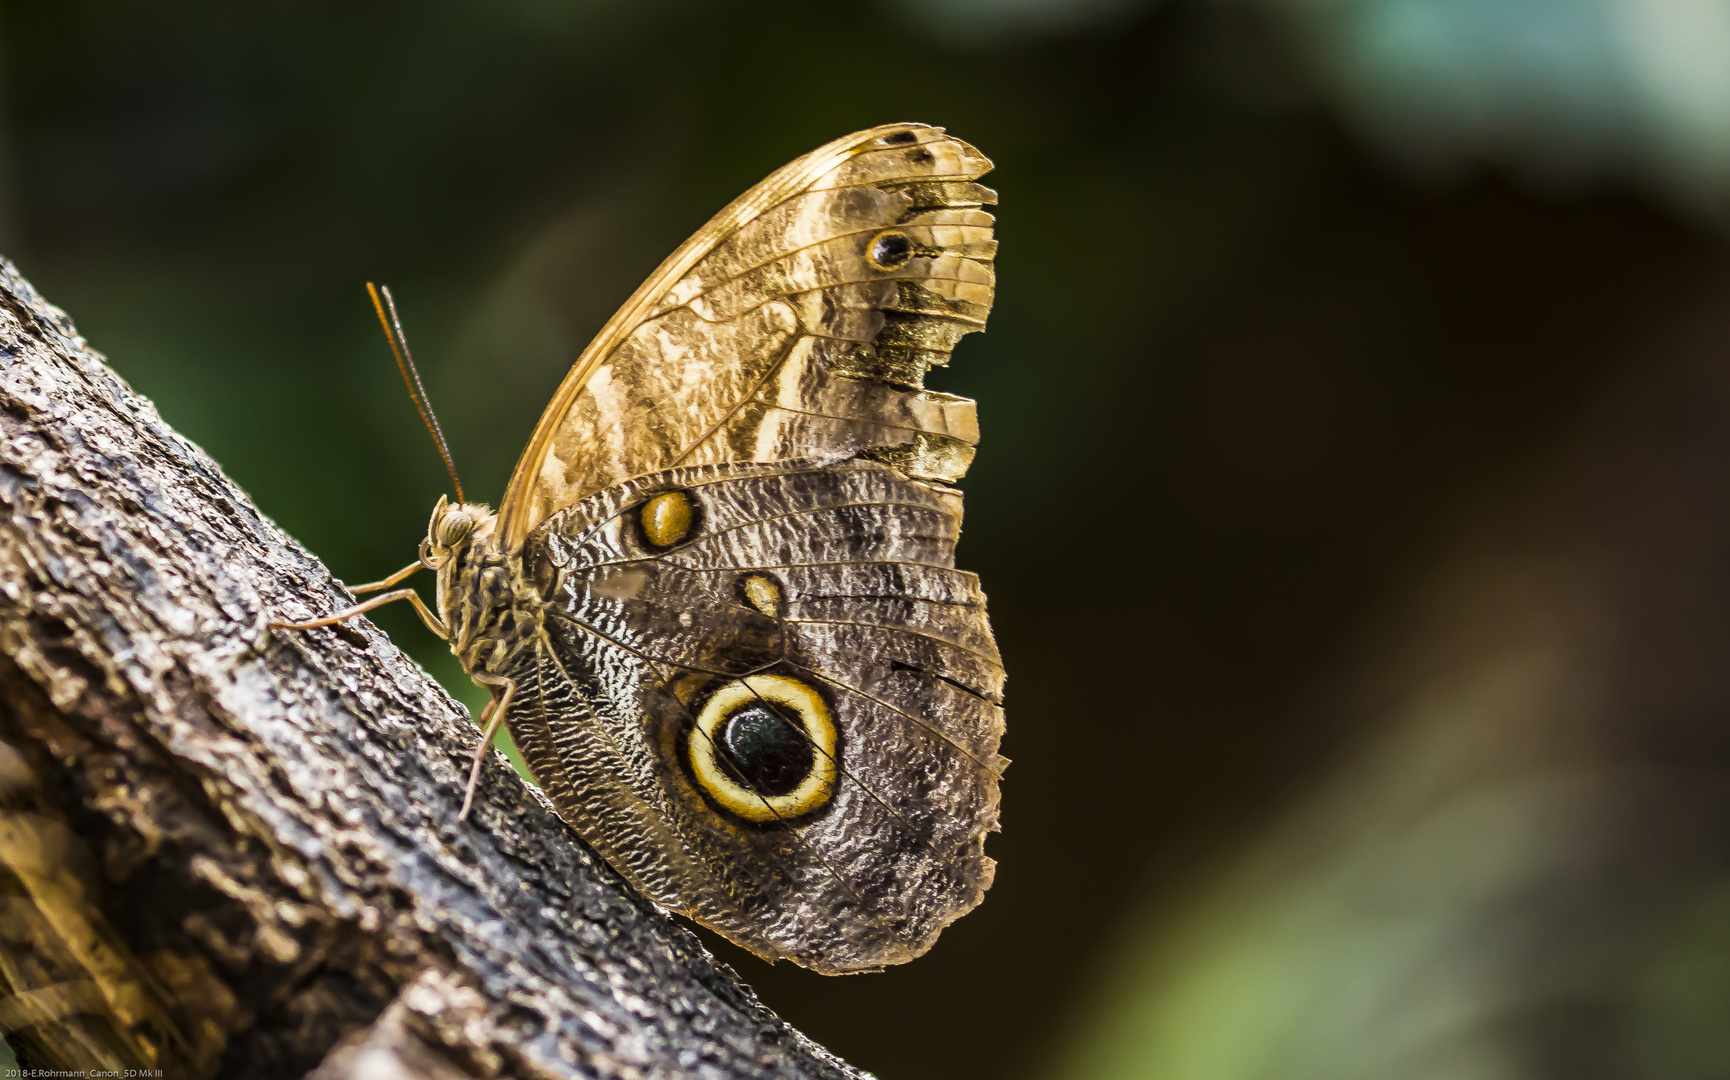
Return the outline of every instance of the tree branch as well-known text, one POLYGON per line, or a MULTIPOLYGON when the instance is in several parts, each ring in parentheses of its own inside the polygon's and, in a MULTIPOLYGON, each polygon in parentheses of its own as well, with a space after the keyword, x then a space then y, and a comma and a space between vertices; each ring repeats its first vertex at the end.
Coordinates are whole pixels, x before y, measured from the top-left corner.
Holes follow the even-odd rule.
POLYGON ((455 821, 475 729, 459 706, 371 625, 273 634, 265 620, 328 613, 352 601, 320 563, 265 518, 201 451, 173 432, 3 259, 0 263, 0 1029, 30 1064, 73 1069, 161 1068, 165 1077, 361 1077, 847 1077, 859 1075, 774 1017, 669 916, 637 896, 562 825, 545 799, 492 759, 470 822, 455 821))

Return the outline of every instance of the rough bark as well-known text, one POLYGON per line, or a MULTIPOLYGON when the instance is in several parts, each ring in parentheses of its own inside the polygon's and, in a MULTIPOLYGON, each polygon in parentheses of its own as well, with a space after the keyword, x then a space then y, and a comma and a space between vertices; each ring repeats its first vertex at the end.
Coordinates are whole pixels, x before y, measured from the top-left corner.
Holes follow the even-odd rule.
POLYGON ((500 759, 490 762, 472 818, 455 821, 475 729, 462 709, 369 623, 309 632, 270 632, 265 620, 329 612, 352 601, 320 563, 263 516, 207 456, 168 427, 9 265, 0 260, 0 993, 0 1027, 26 1062, 67 1069, 161 1069, 166 1077, 384 1076, 837 1077, 858 1075, 770 1014, 672 918, 634 895, 500 759))

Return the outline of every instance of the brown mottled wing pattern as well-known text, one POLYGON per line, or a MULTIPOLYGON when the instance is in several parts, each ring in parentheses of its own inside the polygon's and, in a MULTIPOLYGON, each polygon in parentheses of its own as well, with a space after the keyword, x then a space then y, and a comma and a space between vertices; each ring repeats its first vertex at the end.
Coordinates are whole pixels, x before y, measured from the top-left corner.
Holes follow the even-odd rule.
POLYGON ((975 576, 952 568, 959 523, 953 497, 874 461, 734 463, 675 468, 616 484, 548 518, 528 539, 523 567, 544 589, 546 634, 507 671, 521 689, 508 723, 538 779, 581 833, 646 895, 702 921, 766 958, 787 958, 824 972, 871 970, 924 952, 944 926, 979 903, 994 874, 982 842, 997 820, 1002 671, 975 576), (810 685, 824 700, 836 726, 834 793, 817 810, 794 817, 745 820, 715 805, 692 776, 689 748, 696 714, 720 687, 774 678, 810 685), (683 492, 694 513, 688 532, 671 550, 655 550, 639 524, 650 499, 667 491, 683 492))
POLYGON ((919 477, 950 482, 964 473, 978 436, 972 401, 921 389, 925 370, 943 362, 962 334, 982 328, 993 296, 993 218, 982 207, 996 202, 995 193, 975 182, 991 164, 972 147, 934 127, 900 123, 860 132, 822 147, 774 173, 724 210, 669 258, 619 311, 574 365, 538 425, 514 473, 500 510, 503 550, 516 550, 535 526, 566 505, 634 476, 682 465, 874 456, 919 477))

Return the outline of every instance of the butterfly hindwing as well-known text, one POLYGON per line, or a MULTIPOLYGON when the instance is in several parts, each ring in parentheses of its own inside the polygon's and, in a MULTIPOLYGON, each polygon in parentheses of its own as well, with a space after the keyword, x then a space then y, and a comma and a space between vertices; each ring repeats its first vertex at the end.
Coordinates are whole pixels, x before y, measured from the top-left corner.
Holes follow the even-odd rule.
POLYGON ((982 844, 997 818, 1002 671, 975 578, 953 568, 956 497, 879 463, 855 461, 696 466, 664 471, 617 484, 550 517, 528 538, 524 564, 546 588, 546 634, 514 670, 523 691, 508 720, 532 769, 561 807, 573 806, 574 823, 648 896, 706 922, 754 951, 827 971, 869 970, 919 955, 943 927, 979 902, 993 875, 982 844))

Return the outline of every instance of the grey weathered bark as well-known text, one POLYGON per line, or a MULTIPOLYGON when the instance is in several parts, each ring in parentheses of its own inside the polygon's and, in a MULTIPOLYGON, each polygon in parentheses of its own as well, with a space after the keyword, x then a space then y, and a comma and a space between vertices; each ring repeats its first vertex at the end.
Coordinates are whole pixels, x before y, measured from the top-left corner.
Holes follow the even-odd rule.
POLYGON ((372 1076, 837 1077, 858 1075, 772 1015, 669 916, 637 897, 566 829, 542 797, 493 760, 469 823, 454 820, 475 730, 460 707, 370 624, 301 633, 267 631, 266 618, 329 612, 352 601, 315 559, 265 518, 202 452, 172 431, 10 266, 0 260, 0 811, 0 1026, 28 1061, 68 1068, 161 1068, 168 1077, 372 1076))

